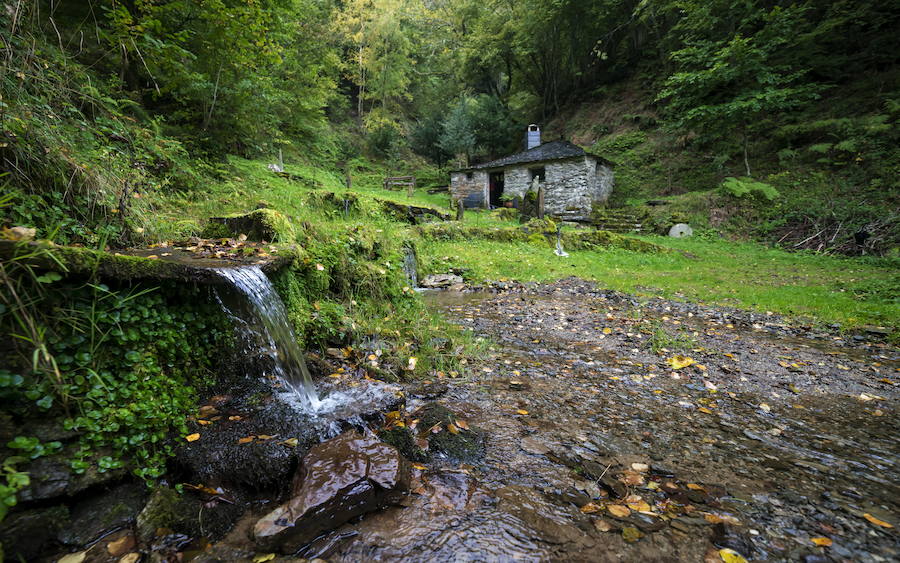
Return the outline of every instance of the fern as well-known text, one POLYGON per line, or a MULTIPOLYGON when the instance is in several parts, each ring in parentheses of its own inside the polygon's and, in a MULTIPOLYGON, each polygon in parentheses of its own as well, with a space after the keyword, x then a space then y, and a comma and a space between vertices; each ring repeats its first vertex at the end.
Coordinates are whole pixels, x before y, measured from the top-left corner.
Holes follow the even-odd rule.
POLYGON ((745 177, 740 178, 728 177, 723 182, 721 188, 723 193, 739 198, 751 197, 771 202, 780 197, 780 194, 774 186, 745 177))

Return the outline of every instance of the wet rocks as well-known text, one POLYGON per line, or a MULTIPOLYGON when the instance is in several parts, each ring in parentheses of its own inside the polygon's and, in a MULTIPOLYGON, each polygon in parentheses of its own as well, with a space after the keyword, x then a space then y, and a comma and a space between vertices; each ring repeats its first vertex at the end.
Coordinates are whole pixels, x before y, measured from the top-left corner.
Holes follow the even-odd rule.
POLYGON ((105 492, 96 494, 71 508, 71 523, 57 535, 61 543, 72 546, 82 546, 88 544, 110 530, 128 525, 132 522, 143 506, 147 487, 141 483, 124 483, 105 492))
POLYGON ((357 516, 397 503, 409 487, 410 467, 395 448, 369 436, 363 436, 355 432, 348 432, 312 448, 307 454, 295 478, 293 498, 258 521, 253 528, 254 539, 261 548, 292 553, 325 531, 330 530, 357 516))
POLYGON ((458 418, 451 410, 436 402, 424 404, 412 416, 419 420, 418 427, 424 430, 428 445, 428 450, 432 455, 452 461, 472 463, 484 457, 484 432, 474 427, 464 429, 458 424, 458 418))
POLYGON ((454 274, 431 274, 423 278, 420 285, 425 288, 437 289, 459 287, 463 285, 464 281, 462 277, 454 274))
POLYGON ((243 504, 236 499, 230 499, 226 502, 213 500, 192 492, 179 493, 170 487, 158 486, 136 519, 136 529, 138 538, 144 543, 156 543, 168 541, 164 537, 171 535, 190 537, 205 536, 211 538, 217 538, 223 536, 244 512, 243 504), (159 534, 159 530, 168 530, 169 534, 159 534))
POLYGON ((201 434, 201 438, 193 442, 183 444, 177 452, 177 462, 191 473, 193 481, 203 483, 215 482, 230 487, 241 487, 253 490, 277 489, 288 480, 306 448, 318 441, 309 418, 284 402, 273 398, 263 399, 263 404, 252 407, 252 396, 233 400, 219 408, 221 418, 211 425, 197 426, 195 431, 201 434), (292 446, 285 445, 284 440, 296 438, 297 442, 292 446), (272 437, 268 439, 256 439, 260 436, 272 437))
POLYGON ((37 508, 8 515, 0 528, 0 539, 5 555, 11 559, 32 560, 39 556, 50 546, 54 544, 55 535, 68 524, 69 514, 67 507, 60 505, 49 508, 37 508))

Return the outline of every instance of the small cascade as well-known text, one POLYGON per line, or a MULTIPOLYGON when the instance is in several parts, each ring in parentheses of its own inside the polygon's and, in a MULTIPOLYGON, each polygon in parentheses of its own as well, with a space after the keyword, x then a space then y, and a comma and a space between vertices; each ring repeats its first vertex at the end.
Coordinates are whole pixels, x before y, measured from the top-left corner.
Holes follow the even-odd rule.
POLYGON ((299 405, 315 412, 323 405, 317 394, 305 361, 303 352, 290 326, 284 304, 263 271, 257 266, 215 268, 215 272, 229 283, 245 300, 236 307, 240 310, 235 311, 219 298, 222 306, 251 340, 256 340, 263 352, 273 360, 273 374, 292 395, 299 405))

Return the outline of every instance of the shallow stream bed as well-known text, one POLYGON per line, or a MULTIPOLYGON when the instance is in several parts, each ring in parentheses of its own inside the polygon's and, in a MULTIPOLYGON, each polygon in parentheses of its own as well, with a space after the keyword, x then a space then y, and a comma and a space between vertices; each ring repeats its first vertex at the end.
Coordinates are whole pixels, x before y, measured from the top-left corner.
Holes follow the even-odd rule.
POLYGON ((344 537, 326 550, 329 559, 349 561, 370 559, 445 560, 721 561, 726 548, 750 560, 891 561, 900 558, 897 528, 900 524, 897 430, 898 350, 880 342, 829 335, 809 339, 808 331, 703 306, 657 300, 645 303, 574 280, 498 293, 435 293, 427 297, 434 308, 493 343, 490 354, 464 379, 445 378, 450 385, 441 402, 487 433, 485 458, 480 464, 436 463, 417 472, 418 487, 404 507, 391 508, 342 527, 332 538, 344 537), (680 341, 685 350, 658 348, 680 341), (674 369, 676 362, 692 364, 674 369))

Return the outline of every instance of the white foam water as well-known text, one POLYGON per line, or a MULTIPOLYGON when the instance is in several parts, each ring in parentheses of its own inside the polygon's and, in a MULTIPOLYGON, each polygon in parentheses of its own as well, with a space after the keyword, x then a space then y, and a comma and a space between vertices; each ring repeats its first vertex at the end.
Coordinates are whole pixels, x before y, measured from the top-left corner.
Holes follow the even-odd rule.
POLYGON ((319 398, 306 364, 303 352, 289 323, 285 306, 264 272, 257 266, 213 269, 217 274, 224 279, 244 297, 252 319, 245 315, 237 314, 219 300, 225 310, 236 322, 239 329, 257 340, 262 352, 273 359, 273 375, 287 391, 291 401, 302 409, 314 413, 322 411, 324 404, 319 398))

